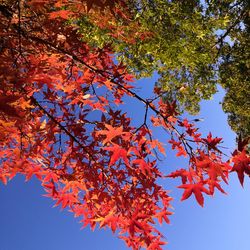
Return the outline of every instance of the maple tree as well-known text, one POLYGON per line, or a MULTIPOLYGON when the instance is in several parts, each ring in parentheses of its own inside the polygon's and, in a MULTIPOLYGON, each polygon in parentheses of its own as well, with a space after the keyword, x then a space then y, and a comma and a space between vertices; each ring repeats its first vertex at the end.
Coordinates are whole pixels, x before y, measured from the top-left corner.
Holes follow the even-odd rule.
MULTIPOLYGON (((162 235, 155 226, 156 221, 169 223, 172 196, 158 183, 159 179, 180 177, 181 181, 180 189, 184 189, 182 201, 194 195, 199 205, 204 206, 204 194, 213 195, 216 189, 225 194, 221 182, 227 183, 230 171, 236 172, 242 185, 245 175, 250 175, 250 158, 246 149, 247 139, 239 139, 238 146, 230 158, 225 160, 220 148, 221 138, 214 137, 210 132, 206 137, 201 135, 194 123, 182 118, 176 106, 176 101, 162 101, 162 89, 155 87, 152 99, 144 99, 135 90, 134 76, 128 72, 126 65, 116 62, 114 51, 108 43, 101 48, 86 42, 75 20, 102 12, 113 21, 118 20, 128 20, 131 16, 124 1, 51 1, 43 0, 11 1, 5 0, 0 5, 0 31, 2 35, 0 42, 0 58, 2 63, 0 67, 0 179, 5 184, 17 174, 23 174, 28 181, 33 175, 39 179, 48 196, 64 208, 69 208, 76 216, 80 217, 84 227, 90 225, 93 230, 98 223, 100 227, 109 227, 132 248, 160 249, 165 243, 162 235), (189 163, 186 169, 178 169, 171 173, 162 173, 157 165, 158 154, 165 154, 163 144, 154 137, 149 125, 160 127, 169 134, 168 142, 178 157, 182 156, 187 158, 189 163), (127 95, 145 105, 144 119, 139 127, 131 126, 131 120, 121 107, 127 95)), ((141 32, 134 36, 145 36, 150 34, 141 32)), ((110 24, 104 19, 103 26, 110 24)), ((113 35, 119 36, 116 29, 113 35)), ((133 37, 128 42, 133 43, 133 37)), ((134 27, 141 25, 137 22, 134 27)))

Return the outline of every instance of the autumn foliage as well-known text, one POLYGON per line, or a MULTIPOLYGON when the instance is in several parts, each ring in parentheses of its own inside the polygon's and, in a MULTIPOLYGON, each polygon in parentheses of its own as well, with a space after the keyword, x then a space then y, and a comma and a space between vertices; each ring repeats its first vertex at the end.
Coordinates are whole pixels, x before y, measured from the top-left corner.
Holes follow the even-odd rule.
POLYGON ((27 1, 4 1, 0 5, 0 82, 0 179, 5 184, 19 173, 25 176, 28 181, 33 175, 39 179, 47 194, 56 204, 69 209, 80 218, 84 226, 90 225, 93 230, 97 224, 102 228, 109 227, 113 232, 117 232, 130 248, 161 249, 161 245, 166 244, 162 234, 155 228, 155 223, 169 222, 172 199, 159 183, 159 179, 180 177, 181 185, 177 187, 184 190, 182 200, 188 199, 192 194, 202 207, 204 203, 204 195, 213 195, 216 189, 225 194, 221 182, 227 183, 230 171, 236 171, 243 186, 244 175, 250 175, 250 159, 244 143, 240 140, 238 149, 226 160, 220 148, 221 138, 215 137, 210 133, 206 136, 200 134, 194 123, 180 117, 174 102, 162 102, 161 97, 161 89, 155 88, 152 99, 143 99, 135 90, 134 77, 127 72, 125 65, 116 63, 111 47, 107 46, 103 49, 92 47, 84 41, 73 22, 67 22, 91 11, 109 12, 115 18, 126 18, 130 13, 121 14, 121 10, 127 10, 123 1, 42 1, 31 0, 27 1), (154 137, 148 124, 162 128, 169 136, 168 142, 178 157, 186 157, 190 163, 187 167, 170 173, 167 168, 162 173, 157 166, 158 154, 165 154, 164 145, 154 137), (139 127, 133 127, 127 114, 122 112, 121 105, 127 95, 145 105, 144 119, 139 127))

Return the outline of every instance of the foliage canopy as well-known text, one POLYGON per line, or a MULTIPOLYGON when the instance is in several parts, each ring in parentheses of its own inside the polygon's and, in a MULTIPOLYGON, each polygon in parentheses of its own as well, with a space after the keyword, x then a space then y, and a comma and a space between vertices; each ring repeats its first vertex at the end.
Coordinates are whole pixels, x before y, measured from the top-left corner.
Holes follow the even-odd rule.
MULTIPOLYGON (((230 94, 238 79, 247 83, 246 78, 238 73, 249 67, 248 59, 240 53, 242 45, 247 51, 245 29, 233 46, 222 42, 228 30, 218 39, 213 27, 226 29, 233 17, 223 12, 223 8, 240 9, 244 15, 245 1, 237 2, 233 8, 231 0, 220 5, 222 9, 217 10, 214 1, 203 8, 197 0, 183 6, 182 1, 132 1, 127 4, 122 1, 53 1, 43 0, 11 1, 5 0, 0 3, 0 31, 2 35, 0 42, 0 138, 0 180, 5 184, 17 174, 23 174, 28 181, 33 175, 39 179, 48 196, 64 208, 69 208, 75 215, 80 217, 84 227, 90 225, 93 230, 97 224, 102 228, 109 227, 114 232, 119 232, 119 237, 124 240, 129 247, 136 249, 143 247, 150 249, 159 249, 165 244, 163 235, 155 227, 155 221, 169 223, 172 196, 158 183, 159 179, 172 178, 180 178, 183 191, 182 201, 193 195, 200 206, 204 206, 204 194, 213 196, 216 190, 225 193, 220 183, 227 183, 230 172, 237 172, 240 181, 243 186, 245 175, 250 175, 250 159, 246 147, 249 139, 239 136, 238 147, 226 160, 220 147, 222 138, 215 137, 210 133, 204 136, 200 134, 195 124, 180 116, 180 110, 184 108, 193 112, 197 110, 199 99, 210 97, 220 72, 222 79, 227 79, 228 67, 238 75, 223 84, 230 94), (161 172, 157 164, 158 154, 165 154, 163 143, 156 139, 148 125, 159 127, 168 134, 168 142, 172 149, 176 151, 176 157, 187 157, 187 168, 178 169, 170 174, 168 170, 161 172), (126 96, 132 97, 145 106, 144 119, 139 127, 133 127, 127 114, 122 111, 121 106, 126 96), (136 92, 134 78, 152 74, 157 69, 161 76, 151 98, 145 99, 136 92), (205 17, 208 26, 203 22, 205 17), (230 53, 229 59, 227 55, 228 49, 230 53), (204 44, 204 39, 210 42, 204 44), (149 118, 149 109, 152 114, 149 118)), ((235 104, 225 98, 224 106, 226 111, 240 115, 232 108, 235 104)), ((237 23, 231 29, 236 34, 237 23)))

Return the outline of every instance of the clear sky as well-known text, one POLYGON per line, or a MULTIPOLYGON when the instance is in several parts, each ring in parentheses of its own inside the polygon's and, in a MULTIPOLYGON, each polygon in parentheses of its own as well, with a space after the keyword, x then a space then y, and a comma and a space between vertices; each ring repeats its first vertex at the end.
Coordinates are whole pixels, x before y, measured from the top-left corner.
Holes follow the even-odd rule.
MULTIPOLYGON (((80 231, 81 226, 72 214, 57 207, 52 209, 54 202, 43 196, 44 192, 39 183, 34 177, 29 182, 25 182, 23 176, 17 176, 5 186, 0 183, 0 250, 123 250, 128 249, 123 242, 115 237, 110 230, 96 229, 93 233, 88 227, 80 231)), ((178 180, 167 180, 162 182, 166 189, 171 190, 171 194, 175 199, 173 203, 174 214, 171 218, 171 224, 161 226, 160 230, 164 233, 169 243, 164 249, 175 250, 250 250, 250 244, 249 234, 250 216, 249 210, 250 204, 250 182, 246 177, 244 189, 240 185, 235 173, 231 175, 229 186, 224 186, 228 196, 216 192, 214 197, 205 197, 205 205, 202 209, 192 197, 186 201, 180 203, 181 191, 174 188, 180 184, 178 180)), ((211 132, 219 137, 223 137, 224 145, 229 147, 228 151, 232 151, 235 136, 230 130, 226 121, 226 115, 222 112, 219 104, 224 93, 220 91, 211 101, 202 102, 202 108, 199 116, 206 120, 200 123, 201 132, 211 132)), ((185 161, 177 161, 168 150, 166 159, 160 163, 161 169, 169 172, 175 167, 185 167, 185 161)), ((128 99, 126 109, 129 113, 133 111, 133 118, 135 122, 143 121, 143 114, 141 105, 128 99)), ((143 96, 151 92, 154 80, 146 80, 138 83, 142 88, 143 96)), ((166 136, 163 131, 155 130, 155 137, 166 141, 166 136)))

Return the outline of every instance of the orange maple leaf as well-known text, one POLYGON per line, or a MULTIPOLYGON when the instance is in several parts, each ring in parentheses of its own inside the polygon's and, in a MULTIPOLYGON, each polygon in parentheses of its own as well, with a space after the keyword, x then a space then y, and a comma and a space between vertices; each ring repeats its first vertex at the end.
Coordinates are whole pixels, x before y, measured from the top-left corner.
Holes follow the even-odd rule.
POLYGON ((59 11, 55 11, 51 12, 49 17, 50 19, 54 19, 59 17, 63 19, 69 19, 69 16, 73 14, 74 13, 68 10, 57 10, 59 11))
POLYGON ((97 135, 105 135, 106 137, 107 138, 103 140, 103 144, 105 144, 112 141, 116 136, 121 136, 123 139, 128 140, 129 140, 130 136, 130 133, 128 132, 124 132, 122 126, 118 127, 114 127, 108 124, 105 124, 105 128, 106 126, 107 130, 101 130, 96 132, 97 135))

